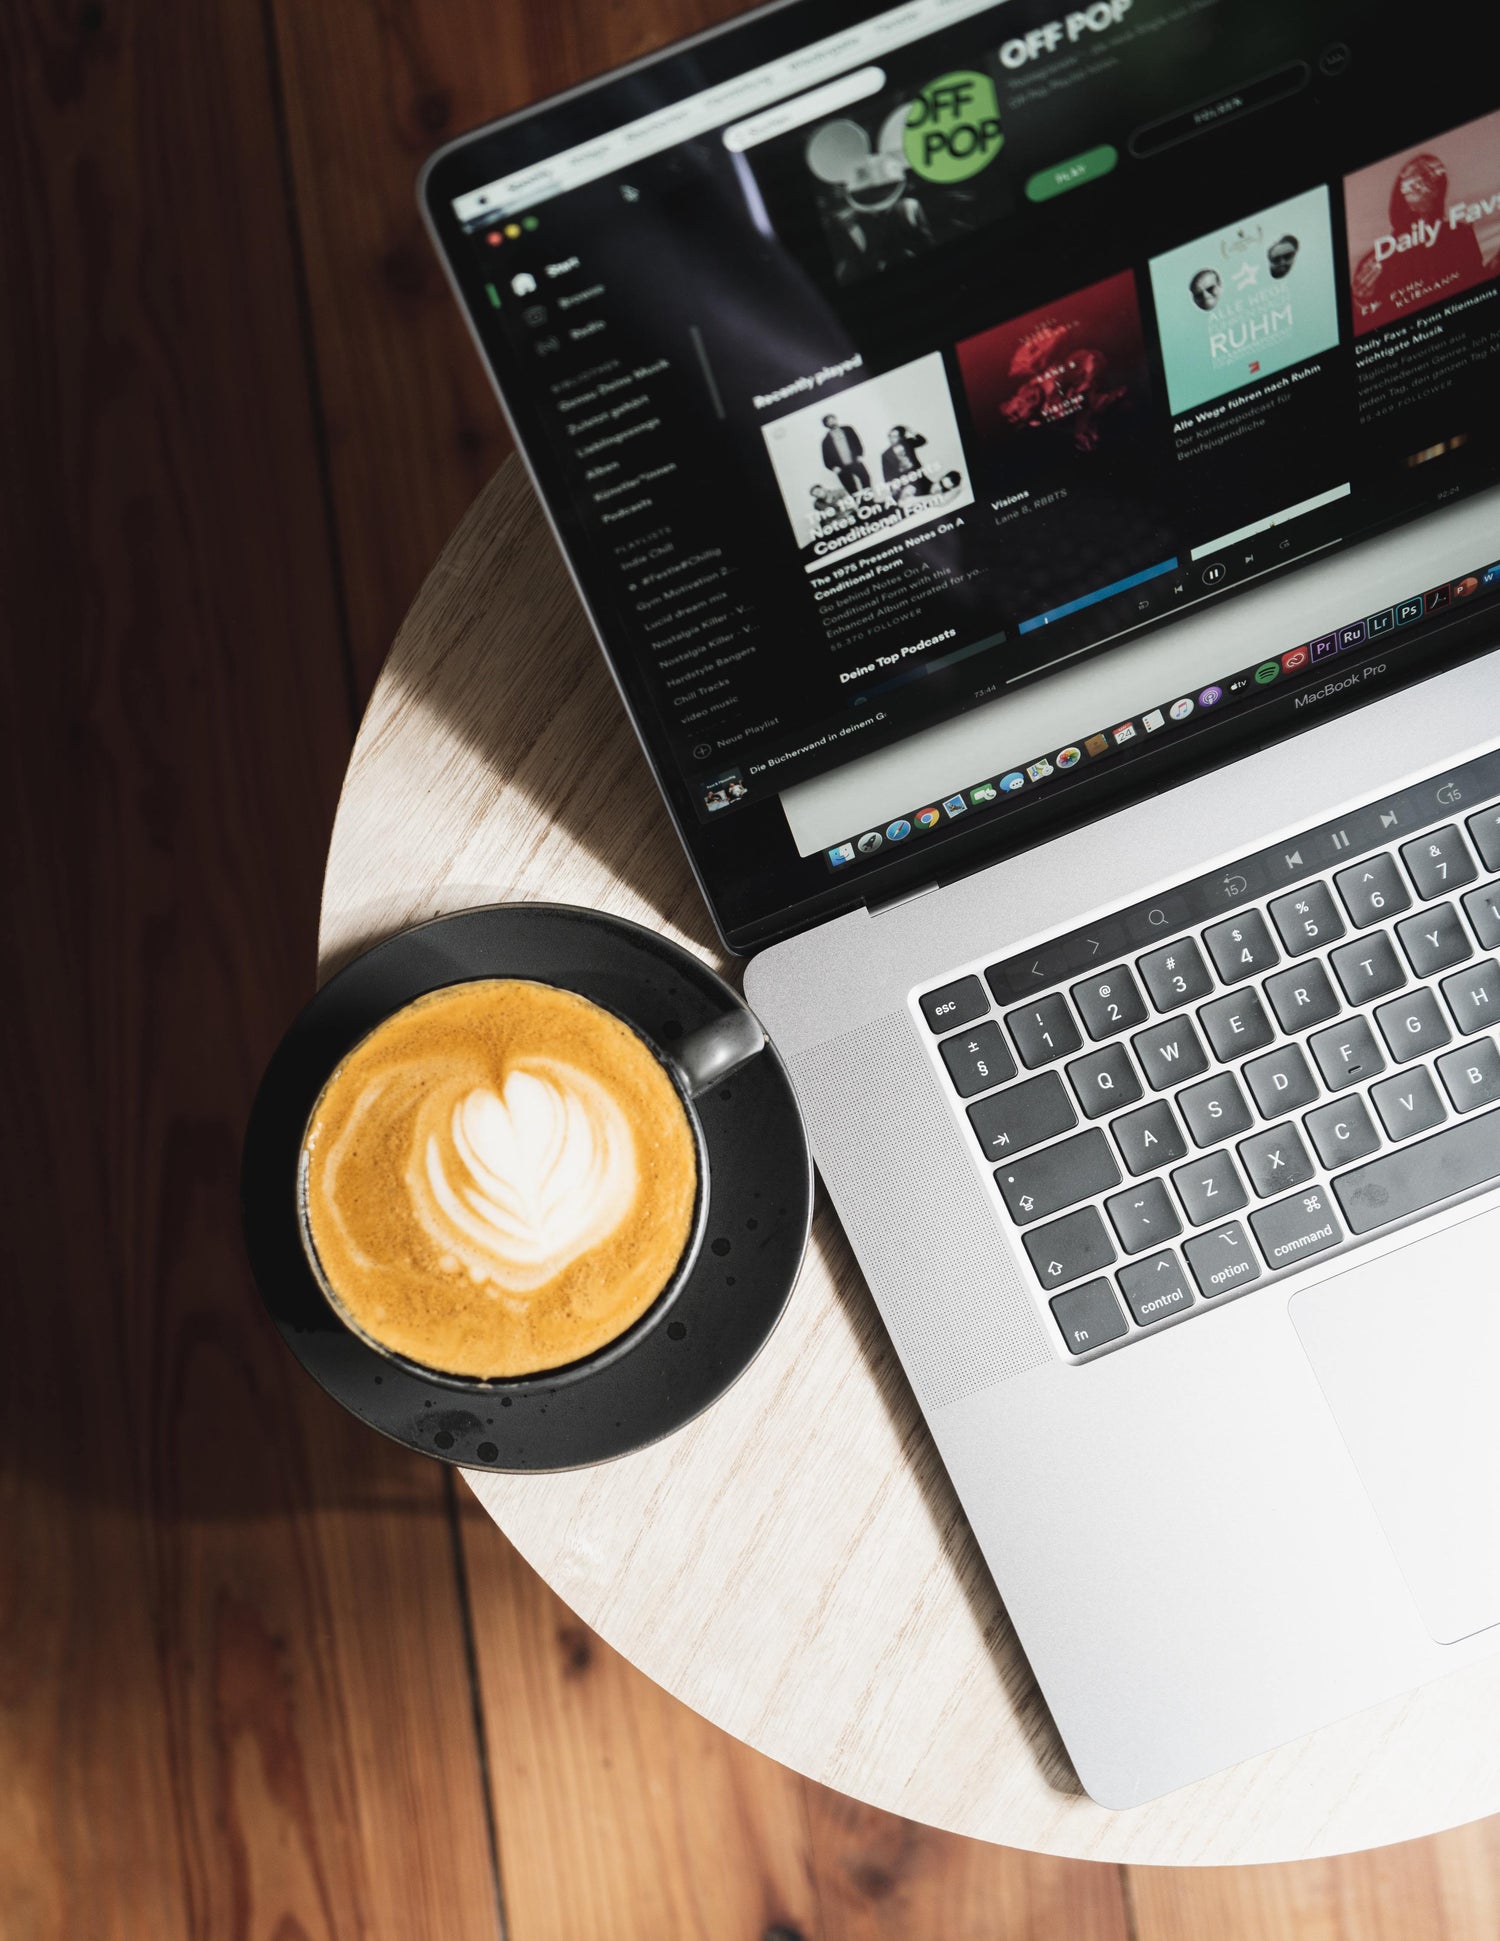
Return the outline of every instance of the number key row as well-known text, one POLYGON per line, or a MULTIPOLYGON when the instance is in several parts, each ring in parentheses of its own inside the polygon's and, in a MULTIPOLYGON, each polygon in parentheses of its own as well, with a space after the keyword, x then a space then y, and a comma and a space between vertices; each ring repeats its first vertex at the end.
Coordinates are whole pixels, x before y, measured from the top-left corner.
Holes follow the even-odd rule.
MULTIPOLYGON (((1287 1035, 1307 1034, 1325 1084, 1336 1090, 1380 1068, 1368 1028, 1355 1019, 1330 1031, 1318 1031, 1341 1010, 1339 997, 1320 959, 1311 959, 1273 973, 1260 990, 1249 983, 1200 1007, 1196 1027, 1184 1011, 1138 1033, 1131 1040, 1152 1091, 1164 1091, 1207 1070, 1203 1038, 1218 1063, 1236 1063, 1271 1045, 1278 1027, 1287 1035), (1343 1048, 1352 1030, 1357 1056, 1343 1048)), ((1018 1063, 1000 1024, 992 1017, 942 1040, 938 1048, 959 1098, 970 1099, 1016 1078, 1018 1063)), ((1405 985, 1407 974, 1388 934, 1377 931, 1334 947, 1327 961, 1351 1009, 1363 1010, 1405 985)), ((1084 1118, 1093 1120, 1139 1100, 1142 1081, 1123 1044, 1108 1042, 1064 1067, 1084 1118)), ((1373 1009, 1385 1043, 1398 1063, 1445 1043, 1450 1034, 1430 991, 1418 989, 1373 1009)), ((1067 1057, 1084 1043, 1060 992, 1005 1018, 1029 1069, 1067 1057)), ((1470 956, 1473 948, 1452 904, 1439 904, 1396 925, 1407 958, 1431 976, 1470 956)), ((1500 966, 1487 957, 1442 980, 1439 988, 1460 1036, 1500 1023, 1500 966)), ((1165 976, 1194 991, 1212 986, 1197 950, 1176 944, 1140 964, 1149 990, 1165 976)), ((1128 970, 1116 970, 1090 982, 1086 989, 1094 1004, 1117 1004, 1122 1016, 1138 1021, 1146 1010, 1128 970)))

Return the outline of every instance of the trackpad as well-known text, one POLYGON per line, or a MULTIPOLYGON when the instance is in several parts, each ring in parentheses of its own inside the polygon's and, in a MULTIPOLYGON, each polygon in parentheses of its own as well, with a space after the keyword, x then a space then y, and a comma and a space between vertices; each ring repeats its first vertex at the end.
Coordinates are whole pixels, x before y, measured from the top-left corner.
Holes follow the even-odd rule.
POLYGON ((1500 1620, 1500 1212, 1494 1209, 1400 1248, 1292 1297, 1289 1312, 1424 1621, 1437 1641, 1451 1644, 1500 1620))

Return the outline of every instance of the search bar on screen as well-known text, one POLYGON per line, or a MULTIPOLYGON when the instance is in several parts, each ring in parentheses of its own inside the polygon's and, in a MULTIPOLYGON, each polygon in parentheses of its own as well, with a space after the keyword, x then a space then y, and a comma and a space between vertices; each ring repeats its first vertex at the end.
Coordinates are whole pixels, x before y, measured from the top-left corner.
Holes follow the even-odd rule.
POLYGON ((879 67, 869 66, 726 128, 722 137, 725 147, 735 154, 877 93, 885 86, 886 75, 879 67))

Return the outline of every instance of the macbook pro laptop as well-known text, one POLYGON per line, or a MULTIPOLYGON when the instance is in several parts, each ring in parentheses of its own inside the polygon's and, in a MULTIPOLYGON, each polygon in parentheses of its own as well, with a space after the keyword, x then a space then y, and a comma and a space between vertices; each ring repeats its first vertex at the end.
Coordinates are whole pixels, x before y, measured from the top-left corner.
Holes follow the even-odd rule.
POLYGON ((1141 1802, 1470 1662, 1500 1640, 1500 361, 1500 77, 1465 49, 1468 9, 1324 0, 907 0, 893 7, 799 0, 769 8, 448 145, 423 173, 423 208, 714 919, 795 1082, 817 1163, 1084 1787, 1110 1807, 1141 1802))

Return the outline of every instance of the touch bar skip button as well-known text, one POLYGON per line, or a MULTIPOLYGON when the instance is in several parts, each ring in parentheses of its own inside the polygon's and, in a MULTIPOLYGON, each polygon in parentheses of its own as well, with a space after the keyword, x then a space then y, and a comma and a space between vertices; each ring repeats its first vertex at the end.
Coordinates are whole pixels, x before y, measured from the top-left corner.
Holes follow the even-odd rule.
POLYGON ((1500 1177, 1500 1115, 1499 1111, 1459 1122, 1433 1137, 1399 1149, 1333 1179, 1334 1190, 1352 1231, 1359 1235, 1500 1177))

